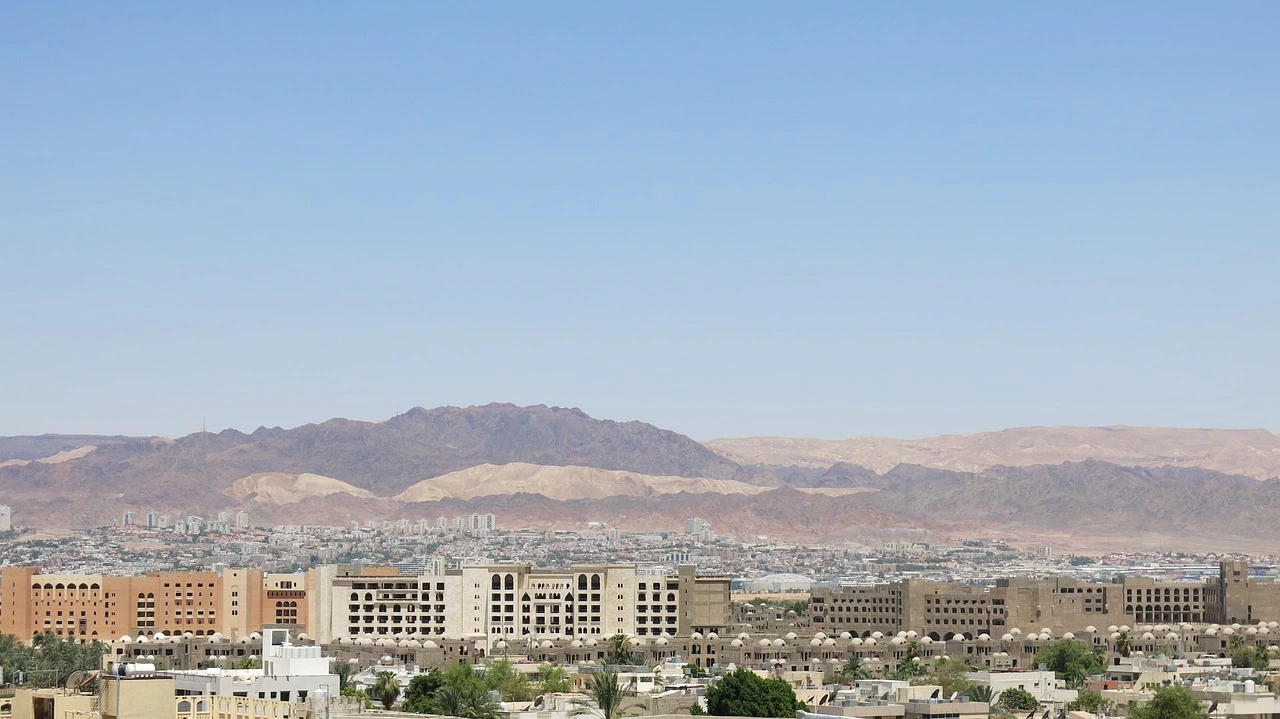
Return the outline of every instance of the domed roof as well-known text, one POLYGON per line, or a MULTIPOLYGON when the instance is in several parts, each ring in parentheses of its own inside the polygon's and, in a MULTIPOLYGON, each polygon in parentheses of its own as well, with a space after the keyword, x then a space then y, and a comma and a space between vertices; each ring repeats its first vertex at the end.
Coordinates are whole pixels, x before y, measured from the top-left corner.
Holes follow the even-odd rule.
POLYGON ((933 642, 932 638, 928 636, 924 636, 918 641, 922 644, 930 644, 933 642))
POLYGON ((757 644, 762 647, 766 647, 771 646, 772 642, 766 638, 761 638, 757 644))
POLYGON ((749 634, 745 632, 744 632, 737 634, 737 638, 745 640, 750 638, 749 634))
POLYGON ((987 633, 982 633, 978 635, 978 640, 983 641, 989 641, 992 637, 987 633))
POLYGON ((1065 632, 1062 638, 1067 640, 1071 640, 1075 639, 1075 637, 1074 633, 1070 632, 1065 632))
POLYGON ((794 610, 789 610, 786 615, 788 617, 797 617, 798 615, 796 611, 794 610))
POLYGON ((1141 627, 1141 631, 1146 632, 1152 632, 1155 628, 1151 625, 1145 625, 1141 627))
POLYGON ((1110 632, 1115 632, 1119 631, 1119 627, 1115 625, 1110 625, 1107 630, 1110 634, 1110 632))
POLYGON ((308 641, 310 638, 308 634, 304 633, 300 633, 299 635, 298 633, 297 639, 301 641, 308 641))
POLYGON ((774 639, 772 643, 774 647, 781 647, 786 645, 786 641, 780 638, 774 639))
POLYGON ((745 645, 741 639, 734 638, 730 643, 731 646, 736 647, 742 647, 745 645))
POLYGON ((852 637, 851 633, 846 631, 840 634, 840 638, 843 639, 851 639, 852 637))
POLYGON ((863 641, 864 646, 876 646, 878 642, 874 635, 873 636, 864 640, 863 641))
POLYGON ((1084 631, 1087 633, 1096 633, 1097 631, 1096 627, 1092 625, 1090 625, 1086 627, 1084 631))
POLYGON ((576 648, 580 648, 585 646, 581 639, 576 639, 570 642, 570 647, 576 648))
POLYGON ((1132 631, 1128 625, 1121 625, 1119 629, 1119 631, 1124 632, 1132 631))
POLYGON ((1255 627, 1250 627, 1246 630, 1246 634, 1253 636, 1258 634, 1258 629, 1255 627))
POLYGON ((825 639, 827 635, 823 632, 819 631, 815 632, 814 636, 817 638, 821 639, 825 639))
POLYGON ((1024 632, 1019 628, 1015 627, 1010 629, 1009 628, 1009 633, 1015 636, 1019 636, 1024 632))
POLYGON ((162 631, 154 633, 153 638, 158 641, 165 639, 167 635, 162 631))
POLYGON ((1144 641, 1154 641, 1156 636, 1151 632, 1146 632, 1142 634, 1141 639, 1144 641))
POLYGON ((355 642, 356 645, 365 646, 374 646, 374 641, 371 637, 363 636, 356 639, 355 642))
POLYGON ((1206 636, 1217 636, 1218 630, 1214 628, 1209 628, 1204 632, 1206 636))
POLYGON ((896 645, 902 645, 906 643, 905 638, 896 636, 891 639, 891 644, 896 645))
POLYGON ((796 633, 792 632, 789 632, 783 636, 786 640, 791 641, 795 640, 797 637, 796 633))
POLYGON ((654 642, 655 645, 664 646, 669 644, 669 640, 664 636, 659 636, 654 642))
POLYGON ((822 640, 815 636, 809 640, 808 644, 811 646, 821 646, 822 640))
POLYGON ((884 638, 884 634, 880 631, 876 631, 871 634, 871 638, 876 639, 880 639, 884 638))
POLYGON ((398 646, 402 648, 410 648, 409 642, 412 641, 406 638, 398 641, 398 646))
POLYGON ((822 640, 823 646, 828 646, 828 647, 836 645, 836 640, 829 637, 822 640))
POLYGON ((715 640, 719 638, 719 634, 713 631, 706 634, 706 639, 711 640, 715 640))
POLYGON ((905 636, 909 639, 914 639, 919 636, 917 632, 913 630, 910 630, 905 633, 905 636))
POLYGON ((150 639, 146 635, 140 634, 135 641, 138 643, 149 643, 150 639))
POLYGON ((699 639, 697 640, 703 639, 703 637, 702 633, 695 631, 690 635, 690 639, 699 639))
POLYGON ((545 640, 541 642, 540 647, 544 649, 549 649, 554 647, 554 643, 549 640, 545 640))
POLYGON ((589 637, 586 641, 587 646, 596 646, 600 643, 595 637, 589 637))
POLYGON ((1116 640, 1120 638, 1122 633, 1118 632, 1112 632, 1110 636, 1111 640, 1116 640))
POLYGON ((864 643, 863 639, 856 637, 852 637, 849 642, 850 646, 862 646, 864 643))
POLYGON ((1043 632, 1038 635, 1038 639, 1041 641, 1048 641, 1051 639, 1051 635, 1043 632))
POLYGON ((1234 623, 1230 625, 1233 630, 1237 630, 1241 628, 1241 625, 1238 623, 1234 623))
POLYGON ((182 636, 186 638, 191 638, 195 635, 192 632, 188 631, 184 632, 182 636))
POLYGON ((907 632, 905 630, 901 630, 897 632, 895 636, 904 638, 907 636, 907 632))
POLYGON ((1171 641, 1176 641, 1179 639, 1179 635, 1172 632, 1170 632, 1165 635, 1165 639, 1171 641))
POLYGON ((1040 632, 1038 633, 1043 634, 1048 634, 1052 635, 1052 630, 1049 628, 1041 628, 1040 632))
POLYGON ((118 641, 122 643, 128 644, 134 642, 131 636, 126 635, 120 637, 118 641))
POLYGON ((1010 633, 1004 633, 1001 638, 1002 641, 1012 641, 1015 637, 1010 633))
POLYGON ((1035 641, 1039 640, 1039 635, 1034 633, 1029 633, 1031 634, 1026 635, 1025 640, 1028 641, 1035 641))
POLYGON ((336 641, 337 644, 342 645, 348 645, 352 644, 351 638, 343 636, 344 637, 339 637, 336 641))
POLYGON ((1236 633, 1234 628, 1228 627, 1221 630, 1221 635, 1233 635, 1236 633))

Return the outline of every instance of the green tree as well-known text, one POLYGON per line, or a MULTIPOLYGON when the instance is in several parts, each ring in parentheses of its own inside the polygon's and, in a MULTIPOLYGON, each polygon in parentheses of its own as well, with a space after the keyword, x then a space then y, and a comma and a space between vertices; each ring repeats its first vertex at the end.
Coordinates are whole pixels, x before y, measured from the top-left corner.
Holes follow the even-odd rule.
POLYGON ((975 683, 968 688, 965 692, 971 701, 975 702, 990 703, 992 700, 992 691, 989 685, 984 685, 975 683))
POLYGON ((724 676, 718 682, 706 690, 707 714, 722 716, 777 717, 793 717, 796 711, 803 708, 790 685, 779 679, 764 679, 744 668, 740 668, 724 676))
POLYGON ((330 666, 330 672, 338 677, 339 683, 339 691, 347 688, 350 684, 350 679, 352 672, 352 665, 345 662, 333 662, 330 666))
POLYGON ((1069 639, 1060 639, 1044 645, 1037 654, 1037 661, 1044 664, 1060 678, 1064 680, 1069 688, 1078 688, 1089 676, 1101 673, 1105 670, 1105 664, 1102 658, 1096 654, 1082 643, 1069 639))
POLYGON ((999 708, 1010 711, 1027 711, 1039 708, 1039 701, 1028 691, 1016 687, 1012 687, 1001 691, 997 704, 999 708))
POLYGON ((617 672, 604 668, 599 672, 589 676, 584 687, 584 692, 587 696, 587 700, 574 700, 572 715, 588 715, 602 719, 617 719, 632 713, 622 710, 626 691, 619 684, 617 672))
POLYGON ((891 674, 892 679, 900 681, 907 681, 925 674, 925 670, 921 662, 917 661, 918 657, 905 657, 899 660, 891 674))
POLYGON ((708 676, 707 672, 700 666, 694 663, 686 663, 684 667, 691 678, 702 678, 708 676))
POLYGON ((1252 668, 1259 671, 1264 671, 1268 669, 1271 657, 1269 651, 1262 647, 1253 647, 1244 646, 1235 649, 1231 654, 1232 666, 1238 668, 1252 668))
POLYGON ((1123 630, 1114 641, 1114 651, 1124 657, 1129 657, 1132 647, 1128 632, 1123 630))
POLYGON ((833 680, 837 683, 852 683, 861 680, 871 678, 871 672, 863 665, 861 656, 853 654, 844 663, 837 674, 833 676, 833 680))
POLYGON ((390 710, 400 695, 400 687, 394 671, 382 671, 377 673, 374 686, 371 693, 373 698, 382 704, 385 710, 390 710))
POLYGON ((1068 704, 1068 711, 1083 711, 1096 714, 1110 707, 1111 702, 1103 698, 1100 693, 1086 690, 1079 692, 1077 699, 1068 704))
POLYGON ((962 661, 946 659, 938 661, 932 673, 916 678, 912 683, 931 684, 941 686, 943 696, 949 696, 953 694, 969 694, 970 690, 976 685, 969 677, 969 666, 962 661))
POLYGON ((625 634, 619 633, 612 636, 608 641, 608 648, 604 662, 611 665, 636 665, 643 664, 643 659, 633 651, 630 639, 625 634))
POLYGON ((531 701, 535 694, 534 688, 527 675, 517 671, 513 663, 504 658, 488 664, 481 678, 481 682, 486 690, 496 690, 500 693, 504 701, 513 702, 531 701))
POLYGON ((433 713, 465 719, 497 719, 499 706, 479 683, 445 685, 436 693, 433 711, 428 713, 433 713))
POLYGON ((1205 719, 1207 713, 1198 701, 1186 687, 1178 686, 1158 687, 1153 698, 1140 706, 1129 710, 1129 719, 1205 719))
POLYGON ((424 674, 419 674, 412 677, 404 692, 404 699, 402 705, 404 711, 419 713, 432 713, 433 704, 436 694, 444 685, 444 681, 440 672, 434 670, 424 674))
POLYGON ((539 668, 537 675, 537 681, 540 688, 540 692, 544 694, 570 692, 573 687, 572 681, 564 668, 548 663, 544 663, 539 668))

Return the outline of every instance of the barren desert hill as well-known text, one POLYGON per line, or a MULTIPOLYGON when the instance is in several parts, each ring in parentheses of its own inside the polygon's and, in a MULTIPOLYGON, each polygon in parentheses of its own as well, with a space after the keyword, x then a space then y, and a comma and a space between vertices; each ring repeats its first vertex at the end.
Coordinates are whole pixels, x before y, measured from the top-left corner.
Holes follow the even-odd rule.
POLYGON ((912 440, 875 437, 858 437, 842 440, 777 437, 724 438, 703 442, 707 446, 737 463, 825 468, 840 462, 868 468, 882 474, 903 463, 974 473, 996 466, 1028 466, 1094 459, 1118 465, 1149 467, 1171 466, 1209 469, 1228 474, 1267 479, 1280 476, 1280 436, 1263 429, 1194 429, 1122 426, 1106 427, 1063 427, 1018 428, 967 435, 945 435, 912 440))

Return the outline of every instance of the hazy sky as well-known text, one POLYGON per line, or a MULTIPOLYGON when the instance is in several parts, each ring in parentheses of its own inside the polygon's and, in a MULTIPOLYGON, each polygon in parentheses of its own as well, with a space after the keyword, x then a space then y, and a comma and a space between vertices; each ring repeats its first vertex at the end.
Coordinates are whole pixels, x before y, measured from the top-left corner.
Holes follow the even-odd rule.
POLYGON ((0 434, 66 432, 186 434, 197 429, 299 424, 339 416, 377 420, 412 407, 504 401, 578 406, 598 417, 645 420, 701 438, 748 434, 917 436, 1035 424, 1136 424, 1280 428, 1280 3, 747 3, 717 3, 0 3, 0 434))

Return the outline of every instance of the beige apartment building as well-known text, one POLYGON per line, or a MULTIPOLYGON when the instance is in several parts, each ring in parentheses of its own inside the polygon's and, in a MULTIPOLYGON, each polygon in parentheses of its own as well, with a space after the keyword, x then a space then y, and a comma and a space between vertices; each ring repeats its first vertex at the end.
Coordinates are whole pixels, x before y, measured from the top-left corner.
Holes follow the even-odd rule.
POLYGON ((440 573, 409 577, 399 576, 390 568, 342 567, 326 569, 323 578, 328 587, 314 613, 327 621, 314 626, 313 638, 321 642, 365 636, 376 638, 406 635, 483 639, 492 644, 502 640, 606 637, 621 633, 636 636, 676 636, 698 631, 724 631, 730 616, 729 577, 699 577, 692 566, 681 567, 675 576, 639 574, 635 565, 579 565, 563 570, 537 568, 527 564, 470 565, 440 573))
POLYGON ((998 636, 1011 629, 1081 632, 1089 626, 1158 623, 1251 623, 1261 620, 1280 620, 1280 586, 1271 580, 1250 578, 1245 562, 1223 562, 1218 579, 1203 583, 1158 581, 1150 578, 1123 577, 1104 584, 1069 578, 999 580, 994 587, 909 580, 891 584, 813 589, 810 621, 813 628, 829 632, 845 632, 864 637, 877 631, 887 633, 911 629, 936 640, 958 635, 971 639, 982 633, 998 636))

